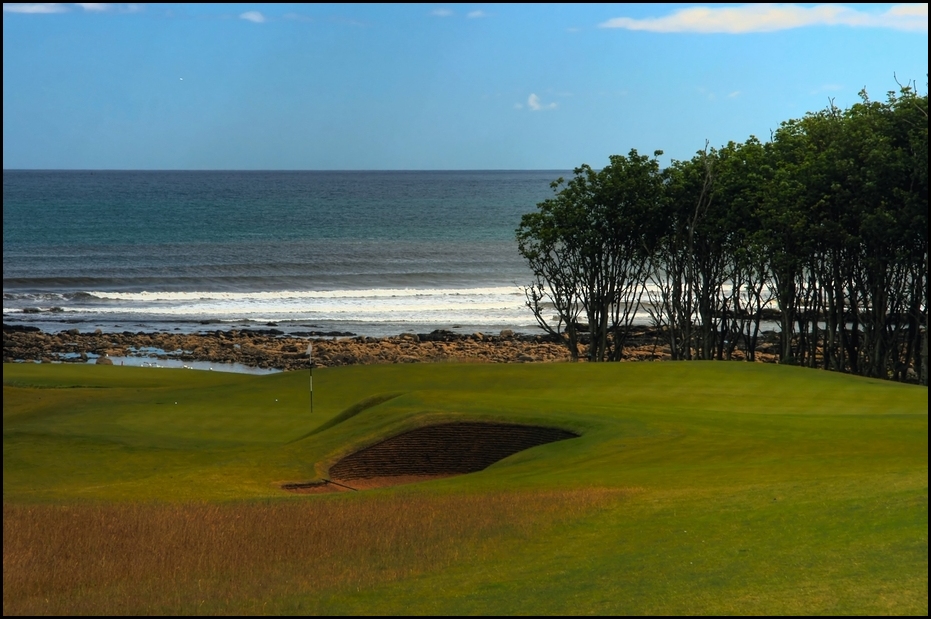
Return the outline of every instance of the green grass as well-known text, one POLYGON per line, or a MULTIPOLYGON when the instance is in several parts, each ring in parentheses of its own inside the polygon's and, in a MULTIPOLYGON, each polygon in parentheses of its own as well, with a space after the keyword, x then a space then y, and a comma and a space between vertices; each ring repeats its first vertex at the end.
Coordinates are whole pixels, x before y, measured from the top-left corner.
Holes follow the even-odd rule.
POLYGON ((335 613, 614 614, 707 613, 928 614, 928 465, 927 388, 762 363, 692 363, 359 366, 316 370, 314 413, 310 415, 306 372, 256 376, 146 368, 17 364, 4 366, 4 612, 335 613), (571 429, 582 436, 520 452, 479 473, 414 485, 343 495, 288 495, 279 489, 281 482, 317 480, 342 456, 392 434, 424 424, 461 419, 535 423, 571 429), (141 531, 188 531, 166 542, 162 563, 122 563, 114 557, 154 554, 106 541, 105 530, 125 530, 127 518, 141 531), (327 555, 312 535, 307 520, 326 523, 327 555), (42 540, 77 557, 66 570, 42 540), (100 568, 82 543, 121 567, 100 568), (100 524, 69 533, 68 517, 100 524), (185 566, 183 578, 165 569, 168 564, 185 566))

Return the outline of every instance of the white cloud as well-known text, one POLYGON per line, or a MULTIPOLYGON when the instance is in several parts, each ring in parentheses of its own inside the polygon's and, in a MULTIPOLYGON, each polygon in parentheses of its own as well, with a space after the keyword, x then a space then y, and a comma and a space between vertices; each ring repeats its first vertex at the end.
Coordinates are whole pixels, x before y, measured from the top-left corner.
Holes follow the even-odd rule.
POLYGON ((105 12, 134 13, 142 10, 142 6, 138 4, 89 3, 74 3, 70 4, 58 3, 3 3, 3 12, 30 14, 49 14, 70 12, 75 7, 79 8, 86 12, 105 12))
POLYGON ((238 16, 242 19, 256 23, 262 23, 266 21, 266 19, 263 14, 257 11, 248 11, 243 13, 238 16))
POLYGON ((469 12, 466 16, 468 17, 466 18, 479 18, 486 17, 487 15, 484 11, 478 10, 477 10, 469 12))
POLYGON ((523 104, 519 103, 515 103, 513 108, 519 110, 524 108, 523 104))
POLYGON ((438 17, 449 17, 453 15, 453 11, 449 9, 436 9, 431 11, 431 15, 438 17))
POLYGON ((143 6, 135 3, 122 4, 110 3, 74 3, 86 12, 104 12, 135 13, 143 10, 143 6))
POLYGON ((68 12, 68 8, 64 4, 58 3, 3 3, 3 12, 30 14, 47 14, 68 12))
POLYGON ((533 111, 537 111, 555 109, 558 105, 554 102, 545 105, 541 103, 539 97, 533 93, 529 95, 527 102, 527 106, 533 111))
POLYGON ((901 4, 893 6, 887 13, 890 15, 899 16, 916 16, 928 19, 928 3, 915 3, 913 4, 901 4))
POLYGON ((729 99, 730 98, 734 98, 738 97, 741 93, 740 91, 733 91, 727 95, 729 99))
POLYGON ((681 32, 738 34, 753 32, 768 32, 816 25, 886 28, 899 30, 928 32, 928 4, 899 4, 882 13, 873 13, 839 5, 829 5, 803 6, 791 4, 756 4, 722 8, 697 7, 682 9, 663 17, 637 19, 625 17, 614 18, 598 25, 603 28, 617 28, 655 32, 681 32))

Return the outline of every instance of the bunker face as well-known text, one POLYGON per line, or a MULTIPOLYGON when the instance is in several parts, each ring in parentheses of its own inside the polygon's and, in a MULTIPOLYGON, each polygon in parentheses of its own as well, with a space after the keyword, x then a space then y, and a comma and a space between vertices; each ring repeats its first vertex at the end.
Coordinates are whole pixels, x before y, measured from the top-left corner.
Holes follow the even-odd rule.
MULTIPOLYGON (((408 483, 434 477, 457 475, 479 471, 502 459, 520 451, 543 444, 578 437, 575 433, 563 429, 524 425, 470 422, 457 422, 419 428, 387 439, 343 458, 330 469, 330 479, 355 489, 408 483)), ((299 490, 296 484, 289 484, 286 489, 299 490)))

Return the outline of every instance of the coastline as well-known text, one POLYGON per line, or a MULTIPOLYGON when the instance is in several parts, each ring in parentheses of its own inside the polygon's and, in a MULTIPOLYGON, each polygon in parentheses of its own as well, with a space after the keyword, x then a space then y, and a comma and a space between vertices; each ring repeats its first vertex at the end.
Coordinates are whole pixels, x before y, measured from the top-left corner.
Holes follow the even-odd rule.
MULTIPOLYGON (((570 358, 567 347, 554 338, 544 335, 525 335, 505 329, 495 334, 477 333, 465 335, 442 329, 423 334, 408 333, 385 337, 352 336, 337 333, 304 338, 287 335, 276 329, 246 329, 218 330, 192 334, 153 332, 122 333, 84 332, 74 329, 51 334, 32 327, 5 324, 3 328, 3 362, 86 363, 105 357, 124 357, 240 365, 257 368, 290 371, 310 368, 307 345, 313 343, 314 367, 370 364, 458 362, 500 363, 569 362, 570 358)), ((642 326, 634 329, 624 356, 624 361, 657 361, 671 359, 668 350, 655 330, 642 326)), ((769 355, 757 353, 763 362, 769 355)))

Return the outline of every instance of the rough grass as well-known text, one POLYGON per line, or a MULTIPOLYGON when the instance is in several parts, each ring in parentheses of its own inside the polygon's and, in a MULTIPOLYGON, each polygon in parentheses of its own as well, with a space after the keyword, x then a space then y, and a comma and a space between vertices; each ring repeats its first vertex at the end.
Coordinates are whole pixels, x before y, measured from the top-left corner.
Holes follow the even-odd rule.
POLYGON ((312 611, 315 595, 346 589, 359 589, 414 576, 494 554, 498 543, 520 541, 622 498, 631 492, 613 488, 529 493, 496 493, 437 497, 403 495, 367 497, 346 496, 297 502, 221 504, 3 505, 3 613, 8 614, 216 614, 281 612, 280 601, 300 593, 312 611))

